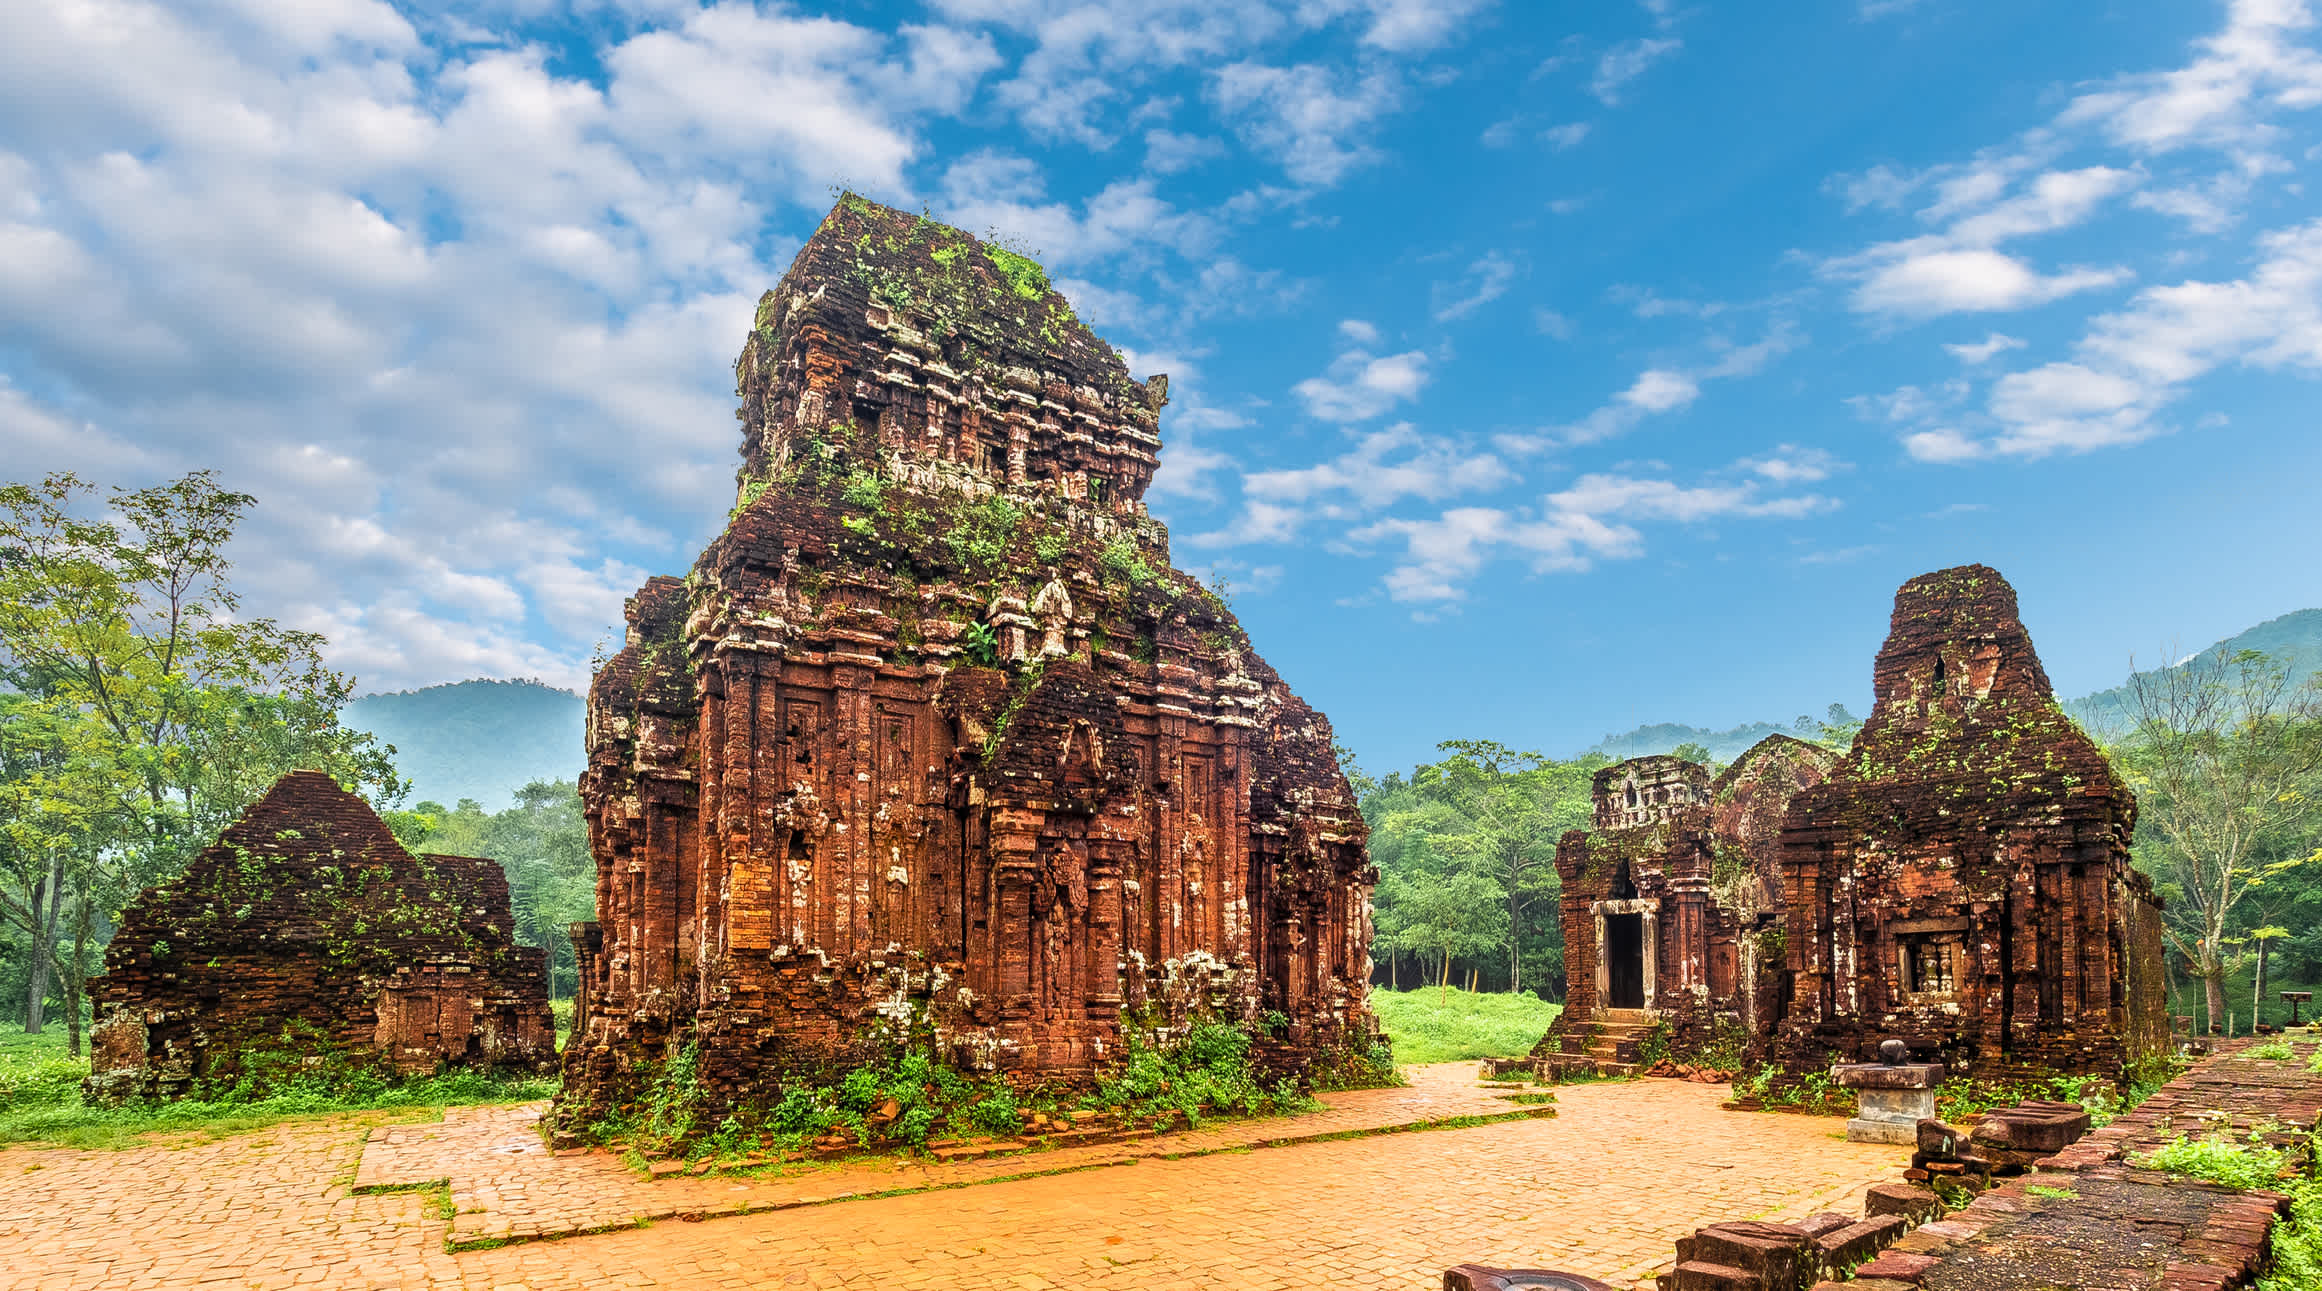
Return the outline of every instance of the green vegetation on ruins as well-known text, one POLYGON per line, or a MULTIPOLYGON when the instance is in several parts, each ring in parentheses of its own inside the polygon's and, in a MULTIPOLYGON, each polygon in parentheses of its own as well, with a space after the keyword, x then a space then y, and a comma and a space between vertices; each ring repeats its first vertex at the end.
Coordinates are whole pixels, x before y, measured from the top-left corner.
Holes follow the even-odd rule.
POLYGON ((175 1101, 106 1107, 86 1105, 81 1098, 81 1081, 90 1073, 87 1059, 69 1056, 61 1030, 28 1035, 12 1024, 0 1024, 0 1144, 40 1143, 79 1148, 125 1148, 143 1145, 148 1135, 197 1132, 214 1138, 264 1128, 288 1120, 323 1114, 384 1110, 425 1118, 447 1106, 530 1101, 548 1097, 555 1085, 550 1079, 504 1079, 466 1071, 400 1081, 386 1080, 374 1072, 331 1064, 308 1065, 297 1058, 293 1047, 246 1066, 233 1082, 202 1087, 189 1097, 175 1101))
POLYGON ((709 1124, 700 1109, 706 1105, 693 1046, 682 1048, 632 1105, 575 1131, 581 1139, 625 1150, 635 1162, 656 1157, 735 1161, 805 1150, 922 1149, 948 1141, 997 1138, 1033 1142, 1070 1131, 1197 1127, 1212 1118, 1281 1115, 1318 1110, 1320 1105, 1295 1079, 1268 1079, 1252 1056, 1253 1032, 1217 1020, 1200 1020, 1155 1040, 1150 1025, 1124 1028, 1127 1052, 1093 1087, 1061 1080, 1021 1089, 996 1076, 966 1074, 936 1056, 924 1041, 893 1047, 882 1058, 820 1080, 799 1079, 766 1101, 747 1104, 709 1124))

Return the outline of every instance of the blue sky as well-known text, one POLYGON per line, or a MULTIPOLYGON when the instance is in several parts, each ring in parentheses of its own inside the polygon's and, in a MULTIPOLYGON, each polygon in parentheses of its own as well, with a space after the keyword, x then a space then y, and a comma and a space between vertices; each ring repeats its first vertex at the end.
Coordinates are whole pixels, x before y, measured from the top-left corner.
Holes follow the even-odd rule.
POLYGON ((1173 384, 1154 510, 1171 524, 1178 564, 1224 577, 1259 647, 1376 771, 1407 766, 1445 738, 1482 736, 1562 754, 1645 720, 1721 725, 1862 704, 1893 587, 1921 570, 1980 559, 2011 576, 2053 677, 2070 694, 2322 598, 2314 534, 2322 359, 2322 28, 2305 0, 2145 3, 1931 0, 1516 3, 1511 0, 943 0, 798 6, 603 0, 394 5, 375 0, 53 0, 0 7, 0 448, 12 479, 59 467, 130 483, 209 465, 262 499, 237 552, 253 607, 325 633, 369 689, 506 675, 574 684, 646 574, 681 571, 725 517, 735 465, 730 366, 752 309, 843 185, 1033 248, 1098 331, 1173 384))

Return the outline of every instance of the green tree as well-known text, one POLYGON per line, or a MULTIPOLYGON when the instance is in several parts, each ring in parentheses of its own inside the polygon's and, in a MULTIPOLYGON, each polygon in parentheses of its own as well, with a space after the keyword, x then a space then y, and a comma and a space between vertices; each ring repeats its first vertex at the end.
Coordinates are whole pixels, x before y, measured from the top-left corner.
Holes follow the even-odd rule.
POLYGON ((8 697, 0 787, 0 920, 29 941, 28 1029, 38 1028, 50 970, 63 985, 74 1052, 79 1050, 82 985, 115 913, 138 889, 169 875, 282 772, 317 767, 385 802, 403 792, 386 750, 334 720, 354 683, 323 664, 321 636, 241 615, 226 549, 252 497, 220 488, 207 470, 156 487, 100 490, 68 473, 0 487, 0 683, 8 697))
POLYGON ((588 847, 585 820, 574 781, 534 781, 517 792, 515 805, 498 813, 486 813, 474 799, 463 799, 450 811, 431 801, 387 817, 390 825, 410 850, 490 858, 500 862, 509 880, 517 941, 547 951, 552 996, 568 999, 577 986, 577 967, 569 934, 569 925, 594 918, 596 867, 588 847))
POLYGON ((2173 667, 2133 673, 2123 711, 2131 727, 2112 741, 2115 762, 2140 797, 2136 859, 2159 883, 2166 897, 2166 933, 2202 984, 2211 1023, 2225 1015, 2224 979, 2235 966, 2228 934, 2237 908, 2253 893, 2322 858, 2309 844, 2322 819, 2322 688, 2314 679, 2294 683, 2285 667, 2258 651, 2198 657, 2173 667), (2269 850, 2284 858, 2265 862, 2269 850))

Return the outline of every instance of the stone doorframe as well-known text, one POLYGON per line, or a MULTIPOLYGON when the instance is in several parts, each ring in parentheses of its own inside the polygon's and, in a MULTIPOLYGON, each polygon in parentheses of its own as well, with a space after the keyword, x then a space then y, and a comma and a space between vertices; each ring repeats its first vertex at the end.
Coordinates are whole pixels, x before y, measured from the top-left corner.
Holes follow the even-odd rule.
POLYGON ((1597 950, 1595 977, 1597 1008, 1601 1010, 1611 1007, 1608 1002, 1610 985, 1607 955, 1607 915, 1636 914, 1642 915, 1640 945, 1643 1010, 1653 1010, 1656 1002, 1656 967, 1658 955, 1658 897, 1624 900, 1600 900, 1591 904, 1597 950))

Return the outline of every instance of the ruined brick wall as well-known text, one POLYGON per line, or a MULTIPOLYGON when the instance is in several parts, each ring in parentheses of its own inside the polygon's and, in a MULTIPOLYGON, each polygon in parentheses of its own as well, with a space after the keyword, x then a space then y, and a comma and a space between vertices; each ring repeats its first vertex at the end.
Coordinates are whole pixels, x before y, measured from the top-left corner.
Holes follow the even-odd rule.
POLYGON ((696 1041, 706 1098, 727 1105, 858 1062, 884 1040, 928 1041, 962 1065, 1034 1077, 1085 1074, 1119 1053, 1124 1014, 1180 1021, 1195 1007, 1242 1019, 1279 1011, 1294 1058, 1369 1039, 1366 832, 1333 754, 1328 723, 1287 689, 1220 601, 1170 565, 1166 531, 1144 509, 1166 379, 1135 382, 1029 263, 936 223, 845 197, 760 309, 739 363, 744 464, 734 516, 685 580, 653 579, 630 604, 629 641, 591 686, 584 799, 599 867, 598 923, 576 933, 587 999, 567 1063, 562 1115, 587 1116, 625 1100, 679 1042, 696 1041))
POLYGON ((1705 768, 1662 754, 1631 760, 1600 769, 1592 784, 1596 831, 1569 831, 1556 854, 1568 984, 1565 1009, 1543 1043, 1552 1049, 1577 1038, 1609 1008, 1645 1008, 1668 1025, 1680 1051, 1709 1043, 1721 1025, 1749 1029, 1774 1016, 1766 945, 1778 946, 1779 893, 1775 827, 1796 792, 1819 781, 1837 759, 1826 750, 1776 735, 1751 748, 1713 780, 1705 768), (1624 954, 1633 934, 1640 954, 1633 982, 1626 962, 1607 963, 1606 948, 1624 954), (1636 921, 1618 929, 1613 920, 1636 921))
POLYGON ((400 1074, 431 1073, 446 1065, 548 1071, 556 1061, 543 950, 513 945, 509 889, 498 863, 481 859, 410 854, 366 805, 321 772, 285 775, 175 879, 145 891, 127 910, 106 952, 106 971, 89 982, 97 1019, 88 1092, 93 1099, 181 1096, 197 1081, 230 1082, 253 1056, 301 1058, 323 1053, 400 1074))
POLYGON ((1969 565, 1914 578, 1898 592, 1891 629, 1874 668, 1875 707, 1850 752, 1825 782, 1797 796, 1781 833, 1791 1000, 1773 1052, 1790 1071, 1805 1072, 1867 1058, 1881 1038, 1902 1037, 1916 1053, 1981 1077, 2049 1071, 2114 1074, 2166 1043, 2166 1017, 2160 1001, 2157 897, 2127 860, 2136 802, 2100 750, 2060 709, 2018 614, 2015 592, 1994 569, 1969 565))

